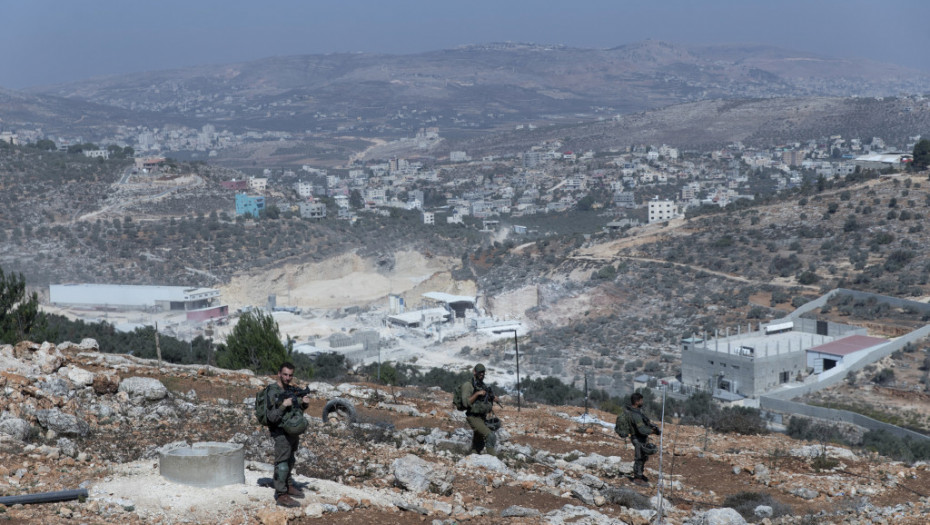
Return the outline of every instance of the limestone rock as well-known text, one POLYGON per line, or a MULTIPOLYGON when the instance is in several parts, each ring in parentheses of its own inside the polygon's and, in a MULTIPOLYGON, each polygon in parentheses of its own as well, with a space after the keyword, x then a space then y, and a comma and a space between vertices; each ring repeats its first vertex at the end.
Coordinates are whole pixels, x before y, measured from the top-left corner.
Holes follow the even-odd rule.
POLYGON ((793 494, 804 499, 809 500, 815 499, 819 496, 819 492, 813 489, 806 487, 799 487, 789 491, 793 494))
POLYGON ((746 521, 735 509, 729 508, 708 509, 704 514, 702 523, 709 525, 747 525, 746 521))
POLYGON ((99 395, 110 394, 116 393, 119 389, 120 379, 118 376, 112 375, 95 375, 92 384, 94 392, 99 395))
POLYGON ((595 493, 587 486, 579 483, 572 486, 571 490, 571 494, 576 498, 580 500, 584 503, 588 505, 595 505, 595 493))
POLYGON ((46 342, 42 344, 33 357, 34 362, 38 365, 42 373, 48 374, 55 373, 65 362, 65 357, 57 348, 54 344, 46 342))
POLYGON ((595 510, 586 507, 573 505, 566 505, 561 508, 557 509, 545 514, 543 522, 549 525, 564 525, 584 523, 586 525, 622 525, 622 521, 609 517, 595 510))
POLYGON ((494 456, 485 454, 473 454, 467 456, 458 462, 456 466, 470 472, 479 472, 482 470, 487 470, 506 474, 510 474, 510 470, 501 460, 494 456))
POLYGON ((501 510, 501 517, 535 517, 541 514, 537 509, 535 509, 514 505, 501 510))
POLYGON ((73 458, 77 456, 79 451, 75 442, 70 439, 66 437, 62 437, 57 440, 56 445, 62 455, 73 458))
POLYGON ((761 464, 756 464, 753 470, 754 479, 758 482, 765 485, 769 485, 771 482, 771 474, 769 469, 765 465, 761 464))
POLYGON ((67 374, 67 378, 77 387, 84 387, 94 384, 95 374, 91 372, 78 367, 70 367, 67 374))
POLYGON ((73 415, 64 413, 57 409, 49 409, 45 410, 37 410, 36 417, 40 424, 45 428, 53 431, 57 434, 68 435, 84 436, 88 434, 90 429, 87 423, 73 415))
POLYGON ((324 510, 322 504, 318 503, 310 503, 305 507, 304 514, 309 517, 314 518, 318 518, 323 516, 324 510))
POLYGON ((287 525, 288 521, 287 513, 279 508, 264 508, 259 510, 256 517, 262 525, 287 525))
POLYGON ((127 393, 131 398, 141 398, 147 401, 157 401, 166 397, 168 392, 166 387, 158 380, 153 378, 139 377, 131 377, 121 381, 119 385, 119 391, 127 393))
POLYGON ((25 441, 29 437, 30 431, 30 424, 25 420, 18 418, 8 418, 6 419, 0 420, 0 433, 9 435, 21 441, 25 441))
POLYGON ((396 459, 392 464, 392 472, 396 485, 412 492, 424 492, 428 491, 441 494, 451 493, 453 475, 442 466, 430 463, 416 456, 408 454, 409 455, 396 459))

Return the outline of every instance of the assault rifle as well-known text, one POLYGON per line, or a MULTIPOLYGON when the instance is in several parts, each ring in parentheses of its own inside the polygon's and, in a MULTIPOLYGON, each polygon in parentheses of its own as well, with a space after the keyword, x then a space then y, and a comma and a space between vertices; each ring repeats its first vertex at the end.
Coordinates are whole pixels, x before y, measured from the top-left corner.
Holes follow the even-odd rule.
POLYGON ((489 404, 493 409, 493 404, 495 403, 502 408, 503 408, 502 404, 498 400, 497 396, 493 392, 492 388, 482 382, 474 384, 475 391, 483 390, 485 391, 485 395, 477 400, 475 401, 483 401, 489 404))
POLYGON ((654 434, 659 435, 661 435, 661 429, 644 415, 640 412, 640 414, 643 418, 644 422, 647 426, 651 427, 654 434))
POLYGON ((311 390, 307 387, 302 390, 292 386, 287 386, 283 392, 277 396, 276 403, 278 406, 287 398, 292 398, 294 406, 300 406, 302 398, 310 394, 311 390))

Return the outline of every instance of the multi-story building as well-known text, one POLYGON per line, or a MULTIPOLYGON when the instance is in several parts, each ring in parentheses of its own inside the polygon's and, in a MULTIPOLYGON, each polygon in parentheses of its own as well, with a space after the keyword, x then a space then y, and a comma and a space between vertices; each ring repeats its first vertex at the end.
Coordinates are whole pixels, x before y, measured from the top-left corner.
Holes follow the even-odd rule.
POLYGON ((318 219, 322 219, 326 217, 326 205, 323 203, 317 203, 303 202, 298 205, 301 218, 318 219))
POLYGON ((660 200, 656 197, 648 202, 648 222, 651 223, 666 221, 678 217, 679 213, 677 205, 674 201, 668 200, 660 200))
POLYGON ((238 193, 236 196, 236 216, 249 215, 258 218, 262 210, 265 209, 265 196, 250 196, 244 193, 238 193))

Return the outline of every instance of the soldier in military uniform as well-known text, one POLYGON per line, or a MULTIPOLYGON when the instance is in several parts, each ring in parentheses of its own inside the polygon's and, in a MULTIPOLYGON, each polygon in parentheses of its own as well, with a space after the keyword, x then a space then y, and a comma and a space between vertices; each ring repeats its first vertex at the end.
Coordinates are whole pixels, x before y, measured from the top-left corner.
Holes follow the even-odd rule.
POLYGON ((484 384, 484 380, 486 369, 483 364, 478 364, 474 367, 472 380, 465 382, 460 386, 462 399, 466 407, 466 419, 469 425, 474 430, 471 452, 480 454, 484 449, 488 454, 496 455, 496 438, 492 431, 488 428, 486 420, 493 407, 495 397, 488 387, 484 384))
POLYGON ((644 474, 644 466, 649 457, 657 452, 655 444, 649 443, 648 439, 651 434, 661 435, 660 429, 655 425, 642 413, 643 397, 638 391, 630 396, 630 404, 624 408, 630 427, 630 438, 635 450, 633 469, 633 482, 639 485, 647 485, 649 481, 644 474))
POLYGON ((290 389, 295 369, 293 363, 285 362, 280 368, 275 381, 265 390, 265 399, 270 433, 274 443, 274 469, 273 480, 276 505, 287 507, 296 507, 301 505, 292 498, 304 498, 304 492, 294 485, 291 475, 294 465, 300 434, 289 432, 289 421, 299 417, 303 419, 303 412, 309 404, 310 400, 308 396, 301 398, 296 406, 294 397, 286 397, 279 402, 283 394, 290 389))

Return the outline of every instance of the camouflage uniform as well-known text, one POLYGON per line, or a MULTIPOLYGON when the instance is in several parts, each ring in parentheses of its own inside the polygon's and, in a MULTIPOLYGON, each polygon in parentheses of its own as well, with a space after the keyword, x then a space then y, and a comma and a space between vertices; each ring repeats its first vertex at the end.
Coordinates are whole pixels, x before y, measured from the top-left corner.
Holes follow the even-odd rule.
POLYGON ((634 447, 635 453, 633 467, 633 478, 645 479, 644 472, 644 467, 648 457, 656 452, 656 446, 648 442, 649 435, 657 432, 649 420, 642 413, 640 408, 636 408, 628 404, 625 408, 626 415, 630 424, 630 439, 634 447))
POLYGON ((303 404, 299 406, 283 407, 277 403, 278 397, 286 391, 275 381, 266 391, 267 417, 269 424, 269 430, 274 443, 274 466, 273 481, 276 498, 288 492, 288 486, 294 485, 291 476, 295 462, 295 456, 299 442, 299 435, 289 434, 279 426, 288 410, 302 410, 307 407, 303 404))
POLYGON ((475 392, 484 389, 482 384, 477 384, 474 380, 463 383, 460 387, 463 401, 467 408, 466 413, 467 424, 474 430, 471 451, 479 454, 484 450, 487 443, 487 454, 496 455, 496 434, 489 429, 486 423, 487 414, 491 411, 492 406, 486 401, 479 399, 472 403, 468 401, 475 392))

